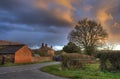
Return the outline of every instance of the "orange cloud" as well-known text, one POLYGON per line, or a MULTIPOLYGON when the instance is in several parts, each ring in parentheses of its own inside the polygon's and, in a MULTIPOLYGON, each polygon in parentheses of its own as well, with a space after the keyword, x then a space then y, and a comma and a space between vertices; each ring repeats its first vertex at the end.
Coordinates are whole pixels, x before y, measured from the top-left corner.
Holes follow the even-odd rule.
POLYGON ((107 23, 105 22, 109 20, 113 20, 113 19, 112 15, 108 13, 103 9, 104 10, 99 10, 97 13, 97 17, 96 18, 103 24, 107 23))
POLYGON ((48 13, 55 14, 53 15, 57 18, 63 19, 61 20, 67 21, 67 22, 72 24, 74 21, 72 16, 73 14, 72 13, 75 9, 72 5, 73 0, 38 0, 40 1, 36 2, 35 6, 40 9, 47 11, 48 13))
MULTIPOLYGON (((37 7, 37 8, 46 10, 48 13, 53 14, 56 18, 60 18, 60 19, 69 23, 74 24, 75 22, 75 20, 79 20, 81 19, 79 18, 84 18, 89 17, 90 19, 94 19, 102 24, 105 29, 106 29, 109 34, 109 38, 110 40, 118 38, 117 36, 113 35, 113 31, 110 29, 114 29, 111 27, 118 28, 119 26, 119 24, 118 23, 114 23, 115 22, 115 18, 111 12, 112 11, 114 11, 114 9, 112 9, 118 5, 117 1, 118 3, 118 0, 108 0, 94 1, 95 3, 95 5, 94 5, 90 3, 84 3, 88 1, 84 0, 38 0, 40 1, 36 3, 37 7), (75 15, 74 11, 76 12, 80 11, 79 12, 77 16, 77 18, 78 18, 80 19, 76 19, 76 17, 74 17, 74 13, 75 15), (111 22, 113 22, 113 23, 112 25, 111 22)), ((73 26, 72 24, 71 26, 73 26)))
POLYGON ((98 21, 99 22, 102 24, 107 31, 109 35, 108 41, 117 41, 118 37, 118 35, 114 35, 113 31, 114 33, 113 29, 115 29, 116 27, 115 26, 119 24, 114 23, 115 21, 114 22, 115 18, 111 12, 111 11, 115 11, 113 9, 117 4, 117 0, 110 0, 112 1, 106 0, 106 1, 102 1, 100 6, 96 9, 96 18, 98 21), (112 23, 113 21, 113 25, 112 23), (114 28, 113 27, 114 25, 114 28))
POLYGON ((56 4, 57 4, 71 10, 72 10, 76 9, 72 6, 71 2, 72 4, 73 0, 52 0, 56 2, 56 4))
POLYGON ((113 20, 114 18, 110 12, 113 7, 116 6, 116 0, 109 0, 111 1, 108 0, 104 1, 102 0, 101 3, 102 4, 98 7, 97 8, 96 16, 97 20, 103 24, 104 25, 106 25, 106 22, 110 20, 113 20))

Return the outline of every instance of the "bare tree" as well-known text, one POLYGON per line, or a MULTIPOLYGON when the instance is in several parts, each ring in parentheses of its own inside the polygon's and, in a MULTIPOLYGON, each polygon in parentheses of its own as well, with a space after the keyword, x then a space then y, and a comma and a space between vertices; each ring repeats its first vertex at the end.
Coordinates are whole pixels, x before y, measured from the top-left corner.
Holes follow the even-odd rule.
POLYGON ((90 55, 92 55, 94 52, 97 46, 99 46, 105 39, 105 37, 106 39, 108 35, 106 31, 107 30, 104 30, 102 26, 100 26, 102 25, 97 23, 97 22, 86 19, 82 19, 84 20, 79 21, 76 25, 74 29, 74 30, 71 31, 68 37, 69 41, 74 43, 79 46, 85 49, 85 52, 90 55))

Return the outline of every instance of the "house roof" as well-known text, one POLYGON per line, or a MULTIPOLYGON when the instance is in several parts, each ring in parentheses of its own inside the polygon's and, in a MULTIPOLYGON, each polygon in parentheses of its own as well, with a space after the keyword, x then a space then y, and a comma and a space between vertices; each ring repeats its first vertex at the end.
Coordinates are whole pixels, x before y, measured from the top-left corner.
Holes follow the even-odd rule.
POLYGON ((0 45, 0 54, 13 54, 25 45, 22 44, 20 45, 0 45))
POLYGON ((38 49, 41 50, 47 50, 48 51, 49 50, 53 50, 52 47, 48 47, 48 45, 43 43, 42 42, 42 46, 38 49))
POLYGON ((3 40, 0 40, 0 45, 16 45, 20 44, 20 43, 7 41, 3 40))

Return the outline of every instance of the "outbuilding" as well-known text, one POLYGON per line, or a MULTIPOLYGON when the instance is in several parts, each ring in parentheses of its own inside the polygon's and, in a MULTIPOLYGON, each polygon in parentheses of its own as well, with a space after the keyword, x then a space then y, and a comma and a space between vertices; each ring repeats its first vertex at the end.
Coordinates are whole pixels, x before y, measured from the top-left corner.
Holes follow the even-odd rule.
POLYGON ((26 45, 22 44, 17 44, 19 45, 0 45, 0 59, 2 64, 9 62, 18 63, 25 63, 32 62, 32 52, 31 51, 26 45))

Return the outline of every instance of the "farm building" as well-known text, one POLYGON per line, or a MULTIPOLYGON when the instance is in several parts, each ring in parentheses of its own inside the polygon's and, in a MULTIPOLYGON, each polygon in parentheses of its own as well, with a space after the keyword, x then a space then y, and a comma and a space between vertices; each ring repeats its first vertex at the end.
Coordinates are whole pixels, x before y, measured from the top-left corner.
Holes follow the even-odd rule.
POLYGON ((0 59, 2 64, 6 63, 7 62, 19 63, 23 63, 32 62, 32 55, 31 51, 26 45, 22 44, 18 44, 14 45, 13 44, 11 45, 0 45, 0 59))
POLYGON ((50 56, 53 57, 54 55, 54 49, 53 51, 52 46, 50 47, 47 46, 49 45, 42 43, 42 45, 38 50, 40 53, 46 56, 50 56))
POLYGON ((0 40, 0 45, 16 45, 20 44, 20 43, 7 41, 3 40, 0 40))

